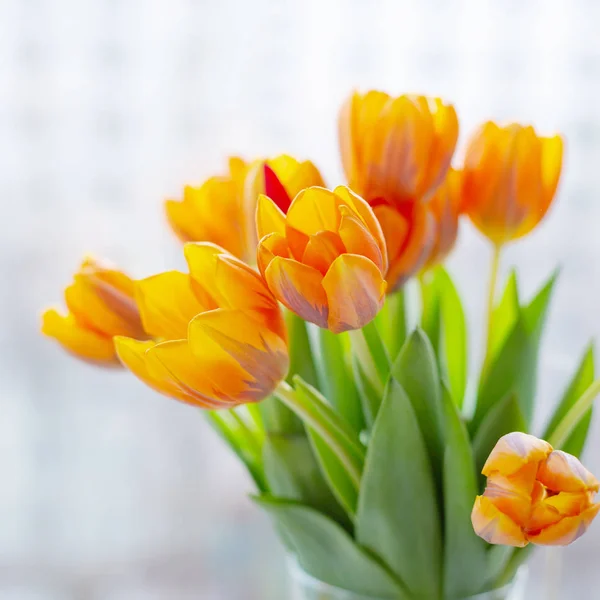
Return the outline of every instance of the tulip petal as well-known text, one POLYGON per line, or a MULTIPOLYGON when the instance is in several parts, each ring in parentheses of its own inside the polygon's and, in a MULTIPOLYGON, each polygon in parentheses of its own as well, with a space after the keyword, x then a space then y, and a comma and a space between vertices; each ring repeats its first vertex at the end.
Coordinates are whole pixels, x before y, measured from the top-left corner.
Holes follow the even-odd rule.
POLYGON ((265 328, 248 314, 240 310, 217 309, 200 315, 191 322, 188 335, 190 348, 205 377, 210 381, 212 398, 236 403, 259 401, 270 395, 279 382, 286 376, 289 365, 288 353, 285 341, 275 333, 265 328))
POLYGON ((563 156, 563 141, 559 135, 549 138, 542 138, 542 182, 544 197, 544 208, 547 209, 551 202, 556 192, 561 173, 563 156))
POLYGON ((549 526, 536 533, 528 533, 528 540, 538 545, 559 546, 565 546, 570 544, 575 541, 585 533, 600 510, 600 503, 594 504, 578 515, 564 518, 557 523, 549 526))
POLYGON ((190 404, 204 408, 229 408, 235 406, 236 402, 229 398, 220 397, 214 388, 204 365, 200 364, 192 353, 187 340, 175 340, 161 343, 149 348, 145 354, 147 367, 150 378, 159 382, 159 388, 166 390, 176 390, 175 398, 190 404))
POLYGON ((115 290, 109 291, 108 286, 101 290, 95 282, 84 274, 76 274, 73 283, 65 289, 65 299, 67 307, 80 324, 109 337, 116 335, 128 335, 132 337, 144 337, 144 333, 139 316, 132 298, 115 290))
POLYGON ((432 114, 434 131, 433 141, 430 153, 427 172, 423 185, 423 192, 426 197, 434 192, 442 183, 448 171, 458 138, 459 128, 458 118, 455 109, 452 105, 446 105, 438 98, 433 100, 432 114))
POLYGON ((137 282, 137 299, 145 330, 153 336, 168 339, 178 339, 185 338, 189 321, 197 314, 214 307, 201 303, 192 289, 192 282, 189 275, 176 271, 169 271, 147 278, 137 282))
POLYGON ((506 476, 512 475, 516 473, 526 465, 530 463, 539 463, 544 460, 552 451, 552 446, 546 442, 531 435, 519 432, 514 432, 501 437, 490 454, 482 470, 482 474, 489 477, 492 473, 496 471, 506 476))
POLYGON ((324 181, 317 167, 310 161, 301 162, 294 171, 284 178, 285 185, 288 192, 292 199, 301 191, 307 188, 315 186, 324 187, 325 185, 324 181))
POLYGON ((552 452, 540 466, 538 472, 537 479, 550 490, 557 492, 567 492, 572 493, 588 491, 598 492, 600 488, 600 483, 581 463, 576 457, 572 455, 559 450, 552 452))
POLYGON ((362 256, 350 254, 343 254, 336 259, 323 279, 322 286, 325 291, 329 308, 328 327, 333 333, 339 333, 353 329, 360 329, 374 318, 383 305, 387 285, 378 267, 370 260, 362 256))
POLYGON ((387 251, 389 263, 389 269, 386 276, 391 291, 397 290, 414 274, 425 264, 435 241, 435 220, 424 205, 413 204, 411 208, 412 213, 407 218, 394 207, 385 205, 376 206, 374 211, 381 224, 388 247, 387 251))
POLYGON ((187 242, 197 240, 206 239, 206 236, 202 220, 197 215, 193 204, 183 201, 167 199, 164 206, 167 219, 171 228, 177 236, 183 242, 187 242))
POLYGON ((54 309, 49 309, 43 313, 41 330, 44 335, 54 338, 68 351, 80 358, 94 362, 103 363, 107 366, 119 366, 112 338, 81 326, 73 315, 62 316, 54 309))
POLYGON ((277 233, 285 236, 285 215, 271 198, 261 194, 258 198, 256 213, 256 227, 259 240, 272 233, 277 233))
POLYGON ((278 256, 284 258, 291 258, 291 254, 289 248, 287 240, 281 233, 273 233, 264 237, 259 243, 257 251, 257 264, 262 275, 265 276, 265 272, 268 266, 274 257, 278 256))
POLYGON ((266 163, 263 166, 263 171, 265 195, 269 197, 283 213, 286 213, 291 203, 291 199, 286 189, 272 168, 266 163))
POLYGON ((319 187, 311 187, 300 192, 293 201, 287 214, 286 224, 287 228, 291 228, 307 236, 323 231, 337 232, 341 217, 339 211, 340 199, 332 191, 319 187))
POLYGON ((146 341, 140 341, 125 337, 119 336, 115 336, 114 341, 115 349, 122 364, 144 383, 156 391, 167 396, 185 400, 187 396, 182 397, 180 391, 168 380, 164 378, 156 378, 151 374, 147 357, 147 350, 155 346, 156 342, 152 340, 146 341))
POLYGON ((191 284, 194 292, 200 303, 208 309, 217 308, 217 300, 214 296, 214 293, 217 288, 216 278, 217 262, 217 257, 225 253, 224 249, 215 244, 206 242, 199 243, 189 243, 184 245, 184 254, 192 280, 191 284))
POLYGON ((524 527, 528 522, 531 512, 532 500, 538 463, 529 463, 511 476, 507 477, 498 472, 492 473, 488 478, 484 496, 489 499, 495 506, 520 526, 524 527))
POLYGON ((380 271, 385 273, 384 264, 384 257, 375 239, 363 222, 352 212, 345 206, 340 206, 342 217, 339 230, 339 236, 345 247, 347 253, 361 255, 366 257, 376 265, 380 271))
POLYGON ((479 495, 476 499, 471 516, 472 524, 476 534, 491 544, 498 544, 516 547, 522 547, 527 546, 528 542, 522 529, 508 516, 503 513, 494 505, 490 499, 479 495))
POLYGON ((339 235, 330 231, 322 231, 318 233, 310 236, 309 241, 305 249, 302 261, 303 263, 316 269, 323 275, 326 274, 332 262, 341 254, 346 253, 346 248, 342 242, 339 235))
POLYGON ((543 529, 555 524, 565 517, 569 517, 579 515, 590 507, 591 503, 590 498, 590 494, 586 492, 574 493, 561 492, 561 493, 548 497, 534 505, 527 523, 526 531, 536 533, 543 529))
POLYGON ((327 302, 327 296, 322 285, 323 276, 315 269, 291 259, 282 258, 276 256, 267 267, 264 275, 270 290, 280 302, 307 321, 314 323, 323 328, 327 328, 328 309, 327 302))

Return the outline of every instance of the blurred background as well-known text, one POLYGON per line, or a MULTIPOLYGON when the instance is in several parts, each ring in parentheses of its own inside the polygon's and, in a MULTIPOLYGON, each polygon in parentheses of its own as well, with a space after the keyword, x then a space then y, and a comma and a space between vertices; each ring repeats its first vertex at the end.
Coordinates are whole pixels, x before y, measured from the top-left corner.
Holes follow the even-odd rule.
MULTIPOLYGON (((600 4, 591 0, 482 1, 314 0, 239 0, 0 0, 0 191, 3 219, 0 253, 2 327, 0 331, 0 596, 1 600, 279 600, 286 598, 283 555, 267 520, 246 497, 253 487, 242 469, 194 410, 158 396, 125 373, 99 371, 71 358, 38 334, 39 309, 57 300, 85 251, 111 259, 138 277, 182 265, 181 249, 164 222, 162 200, 224 168, 229 153, 250 157, 286 152, 316 161, 331 186, 342 181, 337 149, 336 112, 353 87, 440 95, 456 105, 461 123, 461 141, 485 119, 531 121, 542 133, 563 132, 567 141, 567 158, 559 196, 542 228, 504 253, 503 273, 518 262, 523 292, 530 295, 559 263, 562 269, 543 352, 544 372, 540 382, 540 420, 555 400, 591 336, 600 334, 600 212, 598 174, 600 159, 600 4)), ((540 552, 533 563, 529 598, 597 598, 600 523, 586 537, 560 554, 563 567, 552 566, 550 587, 546 553, 540 552)), ((471 313, 474 353, 479 341, 489 257, 488 245, 466 222, 450 264, 471 313)), ((600 419, 596 419, 585 464, 600 473, 600 419)))

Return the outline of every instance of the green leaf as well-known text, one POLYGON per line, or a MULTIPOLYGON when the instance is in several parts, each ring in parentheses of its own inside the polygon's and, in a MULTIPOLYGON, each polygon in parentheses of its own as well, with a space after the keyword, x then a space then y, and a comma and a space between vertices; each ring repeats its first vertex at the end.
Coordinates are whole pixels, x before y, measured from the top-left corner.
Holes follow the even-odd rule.
POLYGON ((308 383, 315 386, 318 385, 318 379, 311 349, 310 342, 307 330, 308 324, 300 317, 293 312, 286 309, 284 312, 288 337, 288 345, 290 361, 290 366, 287 379, 290 383, 294 375, 299 375, 308 383))
POLYGON ((382 394, 389 375, 390 365, 390 359, 380 334, 374 322, 372 321, 361 329, 353 330, 349 332, 353 354, 357 357, 364 375, 368 380, 370 385, 380 394, 382 394))
POLYGON ((475 413, 470 425, 471 435, 475 435, 484 418, 494 405, 511 392, 516 394, 526 424, 529 428, 532 422, 536 387, 538 355, 539 345, 549 302, 556 277, 555 273, 529 304, 521 309, 512 329, 497 352, 492 361, 488 363, 482 374, 475 413))
POLYGON ((487 544, 475 534, 471 522, 471 513, 478 490, 478 480, 468 434, 449 392, 445 390, 443 395, 445 412, 447 437, 444 455, 443 474, 444 506, 444 596, 448 598, 461 598, 473 595, 481 591, 485 585, 487 562, 487 544))
POLYGON ((390 378, 378 416, 374 425, 369 445, 361 484, 355 529, 357 540, 383 559, 405 584, 408 590, 416 597, 439 598, 441 590, 441 563, 442 549, 440 515, 431 467, 424 439, 412 404, 402 386, 394 379, 390 378))
POLYGON ((269 487, 270 493, 278 497, 298 501, 328 515, 350 530, 352 526, 345 513, 331 492, 312 451, 311 446, 306 436, 286 436, 271 434, 266 439, 263 448, 263 461, 265 474, 269 487))
POLYGON ((339 459, 343 465, 356 488, 358 488, 364 462, 365 451, 356 432, 334 410, 317 390, 297 376, 294 377, 295 391, 286 385, 277 387, 276 393, 280 400, 285 403, 301 417, 307 427, 314 429, 326 442, 339 459))
POLYGON ((298 417, 287 407, 280 402, 273 395, 257 404, 264 424, 265 432, 270 433, 296 435, 300 435, 305 432, 302 423, 298 417))
POLYGON ((432 347, 427 337, 422 330, 416 329, 408 338, 392 367, 392 375, 401 385, 411 402, 427 447, 436 474, 441 473, 441 463, 444 452, 444 416, 441 393, 441 384, 435 355, 432 347))
POLYGON ((502 436, 515 431, 527 432, 527 426, 515 394, 511 393, 491 408, 484 418, 481 425, 478 429, 472 445, 475 460, 476 472, 480 473, 491 451, 502 436))
POLYGON ((383 341, 392 360, 396 357, 405 341, 407 333, 406 312, 406 305, 404 288, 387 295, 383 309, 378 314, 375 319, 375 323, 383 341))
POLYGON ((352 521, 354 521, 357 507, 358 496, 358 492, 353 482, 340 459, 320 435, 312 429, 308 428, 309 439, 318 462, 331 491, 352 521))
POLYGON ((397 600, 410 600, 399 583, 372 557, 357 545, 344 529, 322 514, 301 504, 281 500, 264 495, 253 499, 268 512, 285 535, 291 545, 302 568, 310 575, 320 581, 359 594, 397 600))
POLYGON ((500 302, 494 309, 492 315, 492 325, 490 343, 490 361, 495 357, 513 328, 520 316, 520 304, 516 271, 512 270, 510 274, 500 302))
POLYGON ((357 356, 352 354, 352 367, 355 384, 361 400, 367 428, 370 429, 373 424, 380 407, 382 399, 382 394, 373 386, 365 373, 357 356))
MULTIPOLYGON (((591 344, 584 355, 576 372, 565 391, 563 396, 544 432, 543 439, 549 439, 554 433, 560 423, 572 407, 594 381, 595 374, 594 359, 594 349, 591 344)), ((564 451, 579 457, 584 448, 592 416, 593 408, 590 408, 564 444, 562 448, 564 451)))
POLYGON ((316 336, 318 346, 317 361, 320 385, 321 390, 328 401, 335 407, 337 411, 352 427, 358 433, 365 428, 365 420, 360 396, 354 381, 348 358, 347 345, 343 342, 348 339, 346 334, 334 334, 326 329, 315 327, 313 340, 316 336))
POLYGON ((596 379, 592 383, 578 399, 574 403, 557 426, 547 441, 556 448, 562 449, 566 443, 581 423, 585 421, 590 410, 593 406, 594 402, 600 393, 600 379, 596 379))
POLYGON ((203 411, 204 416, 213 429, 227 444, 244 464, 248 470, 257 487, 261 491, 267 491, 267 487, 261 457, 261 449, 256 439, 253 438, 251 432, 245 430, 238 420, 228 411, 223 410, 221 411, 203 411))
POLYGON ((440 364, 442 374, 449 384, 453 399, 462 408, 467 384, 468 366, 467 330, 465 314, 459 294, 450 276, 445 269, 440 267, 436 272, 435 277, 440 300, 441 322, 441 330, 442 340, 440 353, 441 357, 440 364))
POLYGON ((441 337, 441 311, 439 291, 435 277, 420 278, 420 284, 422 304, 421 323, 421 327, 426 334, 434 350, 435 355, 439 356, 441 337))

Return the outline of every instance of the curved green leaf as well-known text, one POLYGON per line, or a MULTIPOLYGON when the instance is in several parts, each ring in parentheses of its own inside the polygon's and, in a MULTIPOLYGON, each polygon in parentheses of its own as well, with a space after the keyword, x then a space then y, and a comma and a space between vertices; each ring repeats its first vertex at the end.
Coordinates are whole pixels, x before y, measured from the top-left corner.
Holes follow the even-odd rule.
POLYGON ((383 559, 405 584, 408 590, 416 597, 439 598, 441 589, 441 566, 442 546, 439 508, 437 504, 435 486, 426 447, 413 406, 402 386, 392 377, 388 384, 380 410, 374 425, 369 445, 361 484, 355 529, 357 540, 383 559))
POLYGON ((350 530, 351 525, 344 511, 332 493, 328 484, 325 480, 306 436, 286 436, 271 434, 266 439, 263 448, 263 461, 265 474, 269 487, 270 493, 281 498, 299 501, 328 515, 350 530))
POLYGON ((448 382, 454 400, 458 406, 462 408, 467 384, 468 366, 468 344, 466 319, 460 296, 450 276, 445 269, 439 268, 436 272, 436 284, 440 298, 442 349, 440 363, 442 373, 448 382))
POLYGON ((442 459, 444 451, 444 415, 441 394, 441 384, 435 355, 432 347, 425 333, 417 328, 408 338, 392 367, 392 375, 401 385, 411 402, 427 447, 436 474, 440 472, 442 459))
POLYGON ((480 473, 490 453, 502 435, 516 431, 527 432, 527 425, 524 418, 518 401, 514 394, 509 394, 502 400, 491 408, 484 418, 481 425, 478 429, 472 444, 475 461, 476 472, 480 473))
POLYGON ((358 492, 351 478, 336 454, 324 440, 315 430, 308 428, 308 436, 319 465, 332 493, 346 512, 346 515, 353 521, 356 513, 358 496, 358 492))
MULTIPOLYGON (((594 356, 594 347, 590 345, 583 357, 577 370, 564 393, 562 398, 544 432, 543 439, 549 439, 554 433, 556 429, 567 413, 593 382, 595 377, 594 356)), ((564 444, 562 450, 576 456, 580 456, 584 448, 594 408, 590 408, 564 444)))
POLYGON ((354 541, 339 525, 320 513, 304 505, 263 495, 253 499, 268 512, 281 530, 285 532, 286 539, 292 547, 302 568, 313 577, 328 584, 359 594, 397 600, 410 600, 398 582, 373 558, 358 545, 354 541))
POLYGON ((344 334, 334 334, 327 329, 317 328, 314 337, 318 346, 318 353, 317 370, 319 374, 320 387, 326 399, 335 407, 337 411, 352 427, 358 433, 364 429, 365 421, 361 399, 354 381, 344 342, 348 336, 344 334))
POLYGON ((471 513, 478 490, 477 474, 468 434, 449 392, 444 390, 444 403, 446 422, 446 445, 443 468, 444 512, 444 598, 461 598, 473 595, 481 591, 486 583, 487 555, 487 544, 475 534, 471 522, 471 513))

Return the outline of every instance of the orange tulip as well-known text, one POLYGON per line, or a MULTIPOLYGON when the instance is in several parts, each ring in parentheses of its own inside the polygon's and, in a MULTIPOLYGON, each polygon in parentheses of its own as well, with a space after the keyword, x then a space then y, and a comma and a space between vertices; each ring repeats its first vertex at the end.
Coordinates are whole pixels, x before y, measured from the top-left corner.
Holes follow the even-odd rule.
POLYGON ((422 96, 405 95, 394 98, 383 92, 370 91, 365 94, 354 93, 342 107, 338 122, 339 140, 343 165, 350 187, 370 203, 382 198, 387 204, 400 206, 406 202, 426 201, 445 178, 458 139, 458 120, 453 106, 444 104, 441 99, 422 96))
POLYGON ((387 204, 381 201, 373 204, 373 210, 381 226, 385 240, 389 263, 389 269, 386 278, 388 282, 390 292, 397 290, 413 275, 417 273, 425 264, 435 243, 436 225, 433 215, 428 207, 420 203, 410 202, 403 203, 400 207, 387 204))
POLYGON ((333 192, 320 187, 311 187, 299 193, 292 202, 286 216, 270 198, 261 195, 257 210, 257 230, 260 238, 257 263, 271 291, 283 304, 306 320, 337 333, 362 327, 373 319, 382 305, 387 285, 384 279, 388 264, 383 232, 372 210, 366 202, 347 188, 339 186, 333 192))
POLYGON ((119 366, 113 342, 113 335, 128 335, 145 339, 146 335, 142 326, 139 311, 134 298, 134 283, 128 276, 121 272, 103 265, 89 258, 84 260, 72 283, 65 291, 65 299, 68 310, 68 315, 62 315, 55 309, 47 309, 42 316, 42 333, 57 340, 69 352, 86 361, 105 366, 119 366))
POLYGON ((443 262, 454 246, 458 235, 461 199, 461 173, 451 168, 443 184, 437 189, 428 205, 429 210, 435 221, 435 233, 433 245, 430 251, 425 268, 429 268, 443 262))
POLYGON ((313 185, 323 185, 323 180, 317 168, 309 161, 300 162, 288 155, 282 155, 274 158, 257 160, 247 164, 240 158, 234 157, 229 160, 229 175, 210 178, 199 187, 185 186, 182 201, 167 200, 165 205, 167 216, 172 228, 182 241, 207 241, 216 244, 249 263, 255 260, 257 240, 255 230, 255 216, 257 196, 262 193, 269 195, 285 213, 292 199, 300 190, 313 185))
POLYGON ((563 144, 561 136, 539 137, 533 127, 513 124, 501 128, 493 122, 487 122, 473 135, 465 155, 462 192, 463 200, 463 209, 477 228, 495 244, 499 245, 526 235, 539 223, 548 210, 556 192, 562 166, 563 144))
POLYGON ((593 503, 594 497, 600 488, 600 483, 580 462, 576 457, 561 451, 553 450, 551 445, 530 435, 516 432, 501 437, 490 455, 482 471, 487 477, 487 486, 483 495, 477 497, 472 514, 472 521, 475 532, 489 543, 523 547, 530 543, 541 545, 568 545, 584 534, 600 510, 600 503, 593 503))
POLYGON ((287 373, 289 363, 284 324, 279 307, 258 273, 217 246, 207 243, 185 245, 185 256, 191 273, 167 272, 137 282, 137 297, 145 330, 155 337, 156 341, 142 341, 126 337, 116 337, 115 343, 119 357, 124 365, 149 386, 167 396, 204 408, 232 407, 242 403, 260 401, 270 394, 287 373))

